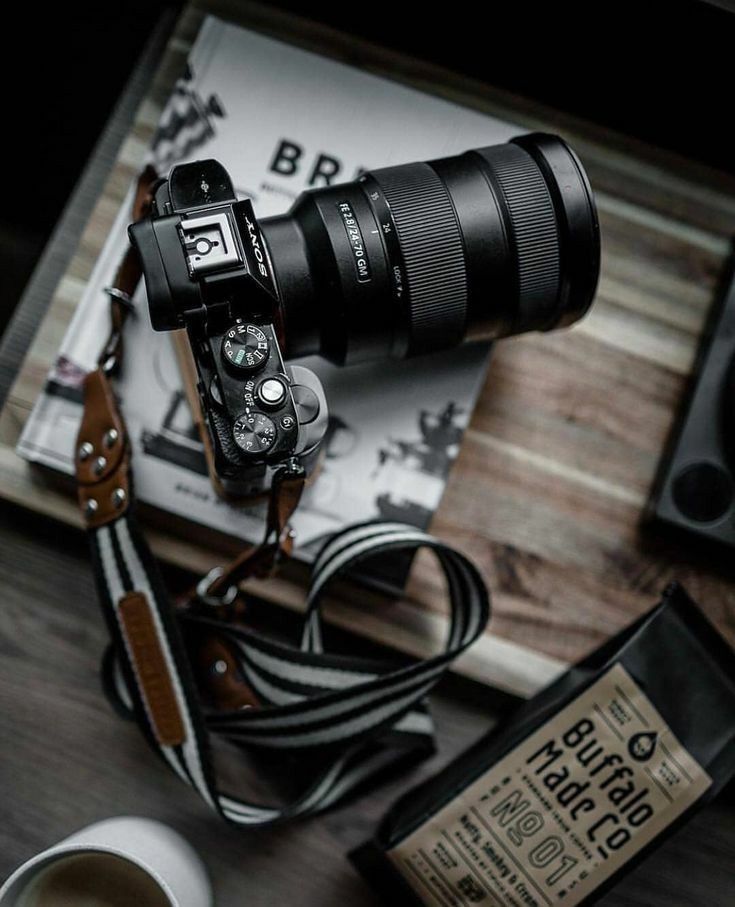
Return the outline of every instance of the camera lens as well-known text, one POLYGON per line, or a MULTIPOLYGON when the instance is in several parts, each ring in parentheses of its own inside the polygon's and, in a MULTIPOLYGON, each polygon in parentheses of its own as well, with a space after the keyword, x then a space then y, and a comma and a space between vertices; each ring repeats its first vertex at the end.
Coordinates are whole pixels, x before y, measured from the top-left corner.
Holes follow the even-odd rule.
POLYGON ((548 330, 575 322, 587 311, 595 292, 599 271, 600 247, 597 213, 587 178, 576 155, 560 137, 533 133, 502 144, 435 161, 383 168, 365 174, 356 182, 309 191, 301 195, 288 214, 260 222, 281 295, 287 354, 293 356, 318 353, 339 364, 392 356, 400 358, 451 348, 467 339, 494 338, 535 330, 548 330))

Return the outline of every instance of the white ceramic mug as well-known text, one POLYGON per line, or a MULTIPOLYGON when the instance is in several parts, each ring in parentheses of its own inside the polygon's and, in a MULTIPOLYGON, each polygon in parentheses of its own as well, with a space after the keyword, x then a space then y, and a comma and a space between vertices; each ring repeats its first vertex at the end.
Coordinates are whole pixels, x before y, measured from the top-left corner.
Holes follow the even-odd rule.
POLYGON ((194 850, 179 834, 160 822, 138 817, 122 816, 101 821, 82 829, 56 845, 30 859, 11 875, 0 890, 0 907, 64 907, 68 903, 97 905, 133 903, 140 907, 212 907, 212 892, 204 865, 194 850))

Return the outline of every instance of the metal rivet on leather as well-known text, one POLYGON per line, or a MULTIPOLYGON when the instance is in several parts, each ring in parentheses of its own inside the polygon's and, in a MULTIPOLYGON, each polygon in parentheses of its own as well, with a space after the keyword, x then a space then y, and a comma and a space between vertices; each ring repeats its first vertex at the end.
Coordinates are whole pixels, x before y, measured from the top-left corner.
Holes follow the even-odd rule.
POLYGON ((125 490, 122 488, 117 488, 112 492, 111 499, 113 504, 116 508, 120 508, 125 502, 127 497, 125 490))

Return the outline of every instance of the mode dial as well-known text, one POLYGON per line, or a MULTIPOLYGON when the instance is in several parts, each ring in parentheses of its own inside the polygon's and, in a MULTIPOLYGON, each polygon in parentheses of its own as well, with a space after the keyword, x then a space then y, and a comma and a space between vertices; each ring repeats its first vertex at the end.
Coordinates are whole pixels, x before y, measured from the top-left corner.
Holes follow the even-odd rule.
POLYGON ((229 365, 241 372, 252 373, 261 369, 265 364, 268 358, 270 350, 268 339, 263 331, 256 325, 238 321, 224 336, 222 342, 222 356, 229 365))

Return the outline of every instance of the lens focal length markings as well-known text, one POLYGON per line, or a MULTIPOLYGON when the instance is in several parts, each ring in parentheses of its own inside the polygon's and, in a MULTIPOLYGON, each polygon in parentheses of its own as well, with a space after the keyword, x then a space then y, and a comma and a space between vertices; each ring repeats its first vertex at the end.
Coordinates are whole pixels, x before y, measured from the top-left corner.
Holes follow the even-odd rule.
POLYGON ((400 323, 404 328, 396 331, 395 344, 392 355, 400 359, 405 353, 408 346, 408 286, 405 274, 405 265, 401 251, 400 240, 390 207, 380 186, 369 173, 360 177, 359 182, 367 198, 376 221, 388 262, 392 294, 400 314, 400 323))
POLYGON ((342 201, 336 205, 340 215, 351 247, 353 251, 358 282, 367 284, 371 279, 371 269, 362 233, 357 219, 349 201, 342 201))

